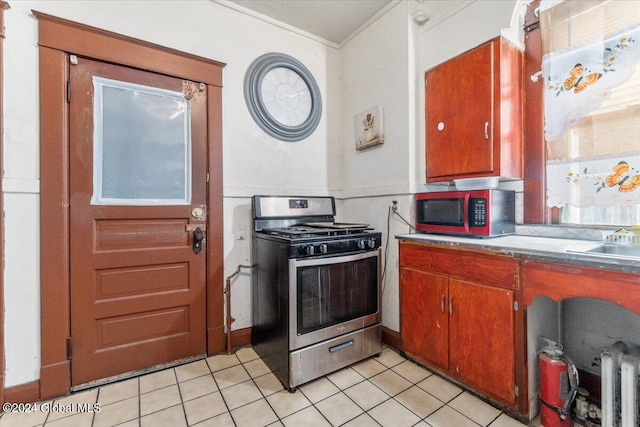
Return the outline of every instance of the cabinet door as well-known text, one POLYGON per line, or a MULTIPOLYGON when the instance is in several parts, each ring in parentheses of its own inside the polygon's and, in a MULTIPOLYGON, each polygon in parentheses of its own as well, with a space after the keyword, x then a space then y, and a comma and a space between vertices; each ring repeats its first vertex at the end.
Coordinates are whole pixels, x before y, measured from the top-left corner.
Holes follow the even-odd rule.
POLYGON ((446 310, 447 292, 447 276, 408 269, 401 269, 401 295, 402 319, 401 333, 404 351, 418 360, 430 363, 444 369, 448 369, 448 314, 446 310))
POLYGON ((450 326, 450 371, 467 383, 495 396, 506 402, 515 402, 515 356, 514 299, 513 291, 488 287, 464 281, 449 279, 450 326))
POLYGON ((448 61, 426 72, 425 77, 426 83, 425 102, 427 180, 438 181, 433 178, 468 174, 491 173, 494 167, 492 130, 493 126, 493 57, 494 43, 487 43, 448 61))

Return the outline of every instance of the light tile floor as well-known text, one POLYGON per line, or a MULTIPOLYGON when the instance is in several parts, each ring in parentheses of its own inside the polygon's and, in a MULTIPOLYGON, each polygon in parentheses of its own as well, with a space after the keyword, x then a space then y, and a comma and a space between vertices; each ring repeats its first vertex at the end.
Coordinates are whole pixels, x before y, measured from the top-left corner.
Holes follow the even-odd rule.
POLYGON ((380 356, 371 358, 301 386, 295 394, 287 392, 252 348, 244 348, 231 355, 219 355, 177 367, 81 392, 49 402, 40 403, 37 411, 26 413, 5 413, 0 416, 0 427, 29 426, 63 427, 90 426, 94 427, 113 426, 129 427, 164 426, 172 427, 191 426, 206 427, 243 426, 362 426, 475 427, 480 426, 503 427, 523 427, 521 423, 466 391, 408 360, 389 348, 384 348, 380 356), (89 412, 94 404, 99 411, 89 412))

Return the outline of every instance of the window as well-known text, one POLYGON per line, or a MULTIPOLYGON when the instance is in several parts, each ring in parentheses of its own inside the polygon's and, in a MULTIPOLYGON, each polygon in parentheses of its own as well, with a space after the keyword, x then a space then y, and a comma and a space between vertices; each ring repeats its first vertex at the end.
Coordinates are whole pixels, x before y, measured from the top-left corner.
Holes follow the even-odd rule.
POLYGON ((547 156, 547 206, 560 209, 559 222, 568 224, 629 225, 640 224, 640 2, 623 0, 568 0, 554 2, 542 2, 540 17, 543 52, 545 119, 545 133, 547 156))
POLYGON ((95 94, 94 101, 94 158, 94 192, 91 204, 102 205, 158 205, 189 204, 191 196, 191 156, 190 111, 189 103, 181 93, 93 76, 95 94))

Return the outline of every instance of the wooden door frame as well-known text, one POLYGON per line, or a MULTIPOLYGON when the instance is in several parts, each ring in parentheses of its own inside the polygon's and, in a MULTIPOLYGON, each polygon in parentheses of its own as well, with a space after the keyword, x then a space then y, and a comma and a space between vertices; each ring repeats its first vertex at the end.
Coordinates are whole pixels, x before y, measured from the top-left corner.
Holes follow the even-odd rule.
POLYGON ((69 146, 67 90, 69 55, 76 55, 207 84, 208 173, 209 177, 207 200, 208 219, 207 226, 207 353, 213 354, 223 351, 225 346, 223 314, 223 240, 222 159, 222 69, 225 64, 34 11, 38 20, 39 40, 40 116, 40 158, 41 334, 41 360, 39 398, 46 399, 68 394, 71 386, 70 361, 67 354, 70 335, 69 166, 68 150, 69 146))

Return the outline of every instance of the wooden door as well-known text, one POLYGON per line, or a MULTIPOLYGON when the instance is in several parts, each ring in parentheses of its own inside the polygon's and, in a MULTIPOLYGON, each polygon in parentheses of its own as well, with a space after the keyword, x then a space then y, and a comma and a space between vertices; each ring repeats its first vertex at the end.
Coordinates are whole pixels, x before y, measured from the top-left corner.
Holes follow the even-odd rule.
POLYGON ((487 287, 460 280, 449 279, 449 295, 451 307, 450 322, 450 366, 451 372, 469 384, 495 396, 505 402, 515 403, 515 359, 514 296, 511 290, 487 287))
POLYGON ((193 250, 195 229, 206 230, 206 169, 207 149, 206 87, 182 80, 119 66, 78 58, 76 65, 70 65, 70 214, 72 386, 78 385, 206 353, 206 249, 202 240, 200 253, 193 250))
POLYGON ((438 181, 432 178, 470 174, 489 173, 493 172, 493 140, 492 136, 493 118, 493 73, 498 71, 493 68, 493 43, 487 43, 435 67, 425 73, 425 105, 427 178, 431 181, 438 181))
POLYGON ((449 356, 448 345, 449 324, 446 304, 448 300, 447 283, 447 276, 403 268, 401 274, 402 325, 401 334, 404 351, 419 360, 433 364, 443 369, 448 369, 449 356))

